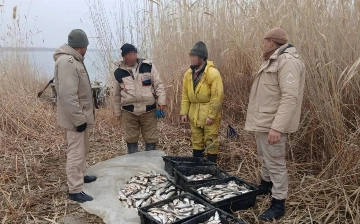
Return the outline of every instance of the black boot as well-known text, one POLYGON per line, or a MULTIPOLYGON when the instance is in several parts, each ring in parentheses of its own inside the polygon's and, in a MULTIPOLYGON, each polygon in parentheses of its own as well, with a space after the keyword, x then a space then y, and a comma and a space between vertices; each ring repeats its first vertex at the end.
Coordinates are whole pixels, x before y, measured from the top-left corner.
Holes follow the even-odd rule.
POLYGON ((135 153, 138 152, 138 143, 127 143, 128 153, 129 154, 135 153))
POLYGON ((262 179, 261 178, 261 182, 259 186, 258 187, 259 191, 258 195, 266 195, 271 194, 271 191, 273 184, 271 181, 269 182, 262 179))
POLYGON ((92 201, 93 199, 92 197, 83 192, 79 192, 81 193, 69 193, 68 196, 69 199, 77 202, 81 203, 89 201, 92 201))
POLYGON ((96 181, 97 177, 95 176, 86 175, 85 177, 84 175, 84 183, 90 183, 96 181))
POLYGON ((197 157, 202 158, 204 157, 204 153, 203 155, 204 150, 193 149, 193 157, 197 157))
POLYGON ((264 213, 259 216, 259 219, 265 221, 270 221, 280 219, 285 213, 285 200, 278 200, 273 198, 272 201, 272 203, 269 209, 267 209, 264 213))
POLYGON ((145 150, 148 151, 155 150, 156 148, 156 143, 146 143, 145 146, 145 150))
POLYGON ((217 154, 207 154, 207 160, 214 163, 217 163, 217 154))

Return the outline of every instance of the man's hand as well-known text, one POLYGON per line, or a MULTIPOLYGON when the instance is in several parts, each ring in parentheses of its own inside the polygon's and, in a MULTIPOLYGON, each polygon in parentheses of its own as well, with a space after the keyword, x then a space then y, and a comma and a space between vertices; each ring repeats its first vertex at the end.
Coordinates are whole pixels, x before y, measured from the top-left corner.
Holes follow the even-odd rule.
POLYGON ((86 121, 85 123, 81 125, 76 127, 76 131, 78 132, 82 132, 86 130, 87 126, 87 125, 86 121))
POLYGON ((212 125, 214 122, 214 120, 209 118, 206 118, 206 125, 212 125))
POLYGON ((281 133, 272 129, 271 129, 269 133, 268 139, 268 143, 271 144, 275 144, 279 142, 281 138, 281 133))
POLYGON ((159 105, 159 109, 162 111, 164 111, 164 110, 166 106, 167 105, 159 105))
POLYGON ((188 121, 188 116, 186 115, 182 115, 181 118, 181 122, 183 123, 187 123, 188 121))

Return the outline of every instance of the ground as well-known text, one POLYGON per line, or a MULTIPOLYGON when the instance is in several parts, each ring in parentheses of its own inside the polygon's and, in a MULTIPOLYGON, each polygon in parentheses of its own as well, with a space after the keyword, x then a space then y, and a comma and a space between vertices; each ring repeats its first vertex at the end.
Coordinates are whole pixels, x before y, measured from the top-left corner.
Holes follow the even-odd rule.
MULTIPOLYGON (((64 131, 56 125, 54 111, 49 109, 51 125, 43 128, 43 132, 31 133, 14 137, 2 132, 1 144, 5 149, 1 157, 0 167, 2 171, 0 178, 0 215, 2 223, 102 223, 101 219, 84 211, 78 204, 67 200, 67 189, 65 172, 66 154, 66 145, 64 139, 64 131)), ((309 223, 312 219, 319 221, 313 223, 324 223, 318 220, 327 221, 326 223, 341 223, 336 221, 344 217, 356 218, 356 213, 351 214, 344 204, 339 204, 339 200, 331 205, 331 201, 342 197, 353 200, 359 194, 359 190, 354 186, 343 186, 334 184, 331 180, 319 180, 309 172, 308 164, 292 160, 288 162, 290 181, 290 190, 287 202, 287 215, 278 223, 309 223)), ((221 146, 219 160, 219 166, 234 175, 244 179, 251 183, 258 184, 260 179, 259 172, 260 164, 258 159, 253 134, 243 131, 241 122, 233 125, 239 134, 239 138, 231 139, 226 138, 226 125, 222 124, 220 134, 221 146)), ((109 110, 98 111, 98 121, 96 127, 90 134, 91 150, 87 159, 88 167, 99 162, 126 154, 126 145, 122 136, 122 129, 112 115, 109 110)), ((161 133, 158 149, 165 151, 169 155, 191 155, 190 132, 188 125, 175 127, 160 121, 159 128, 161 133)), ((238 216, 246 219, 251 223, 259 223, 257 216, 266 209, 270 201, 270 197, 257 197, 257 203, 254 208, 236 213, 238 216)), ((346 221, 342 223, 352 223, 346 221)))

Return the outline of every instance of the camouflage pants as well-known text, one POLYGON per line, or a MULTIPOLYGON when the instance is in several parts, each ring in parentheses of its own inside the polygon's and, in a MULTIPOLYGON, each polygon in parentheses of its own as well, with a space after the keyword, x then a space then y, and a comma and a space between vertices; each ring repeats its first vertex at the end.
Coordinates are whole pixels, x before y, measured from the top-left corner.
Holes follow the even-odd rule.
POLYGON ((218 154, 219 150, 219 146, 220 144, 218 138, 218 133, 220 125, 220 119, 216 119, 212 125, 205 125, 203 128, 195 126, 191 121, 190 124, 192 135, 191 133, 192 148, 195 150, 201 150, 205 149, 205 153, 208 154, 218 154))

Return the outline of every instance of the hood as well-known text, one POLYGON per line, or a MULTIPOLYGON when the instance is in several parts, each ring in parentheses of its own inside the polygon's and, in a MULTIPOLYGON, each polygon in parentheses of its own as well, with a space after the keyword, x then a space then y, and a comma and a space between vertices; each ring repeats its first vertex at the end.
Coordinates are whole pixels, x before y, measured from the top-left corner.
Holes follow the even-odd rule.
POLYGON ((208 61, 207 59, 207 64, 204 71, 206 74, 207 72, 210 67, 214 67, 214 65, 213 61, 208 61))
POLYGON ((54 61, 57 61, 58 58, 63 55, 67 55, 72 56, 78 61, 83 61, 84 59, 84 57, 74 49, 68 45, 66 44, 65 44, 60 47, 54 52, 53 57, 54 61))

